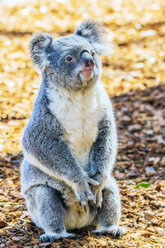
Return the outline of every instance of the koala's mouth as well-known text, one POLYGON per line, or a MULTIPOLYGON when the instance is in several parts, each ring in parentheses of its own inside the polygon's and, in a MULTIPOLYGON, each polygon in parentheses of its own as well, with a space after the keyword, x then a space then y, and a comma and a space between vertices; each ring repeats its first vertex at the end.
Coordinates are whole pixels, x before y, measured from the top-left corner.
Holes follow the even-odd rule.
POLYGON ((90 80, 93 76, 93 68, 89 68, 91 69, 85 69, 82 71, 80 71, 79 75, 80 77, 83 82, 86 81, 90 80))

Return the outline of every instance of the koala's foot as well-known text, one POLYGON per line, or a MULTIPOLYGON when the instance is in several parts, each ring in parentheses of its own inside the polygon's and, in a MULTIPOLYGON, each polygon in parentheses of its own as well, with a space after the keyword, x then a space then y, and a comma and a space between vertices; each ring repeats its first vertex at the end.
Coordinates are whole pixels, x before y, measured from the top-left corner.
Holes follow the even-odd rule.
POLYGON ((109 234, 113 236, 114 237, 119 237, 125 234, 126 232, 124 228, 122 227, 117 226, 119 225, 110 225, 112 226, 105 227, 101 226, 97 229, 92 231, 92 233, 99 234, 109 234))
POLYGON ((74 234, 65 232, 66 233, 49 233, 45 234, 47 233, 41 235, 40 237, 40 241, 43 242, 54 242, 56 240, 64 238, 73 238, 77 235, 74 234))

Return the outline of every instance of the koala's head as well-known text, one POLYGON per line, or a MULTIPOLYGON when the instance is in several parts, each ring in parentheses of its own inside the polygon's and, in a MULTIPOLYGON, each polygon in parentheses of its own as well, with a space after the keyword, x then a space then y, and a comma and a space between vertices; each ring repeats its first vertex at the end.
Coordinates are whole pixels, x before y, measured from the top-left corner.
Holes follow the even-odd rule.
POLYGON ((33 61, 47 78, 49 83, 58 86, 63 87, 69 90, 79 90, 87 87, 95 83, 99 79, 101 72, 101 62, 99 56, 105 52, 105 46, 103 41, 104 29, 102 26, 93 21, 88 21, 82 23, 79 28, 76 29, 74 34, 55 39, 49 34, 44 33, 38 34, 33 37, 31 41, 31 55, 33 61))

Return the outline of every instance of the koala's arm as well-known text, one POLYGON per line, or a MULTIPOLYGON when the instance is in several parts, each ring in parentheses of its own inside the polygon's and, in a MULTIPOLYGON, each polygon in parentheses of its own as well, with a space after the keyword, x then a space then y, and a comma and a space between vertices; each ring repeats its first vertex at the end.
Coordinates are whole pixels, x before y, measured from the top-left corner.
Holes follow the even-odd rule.
POLYGON ((100 120, 99 125, 99 129, 97 138, 93 145, 93 146, 90 153, 90 171, 88 171, 88 175, 97 181, 102 185, 106 180, 108 176, 112 170, 115 162, 117 151, 117 136, 115 122, 113 114, 109 115, 104 114, 106 115, 100 120))
POLYGON ((63 132, 62 128, 56 119, 51 113, 47 112, 40 118, 34 114, 33 115, 25 130, 23 140, 24 156, 31 164, 35 166, 46 174, 60 181, 65 182, 68 186, 72 188, 75 194, 77 199, 82 205, 86 205, 86 196, 89 200, 93 200, 93 196, 88 184, 89 183, 97 186, 97 182, 90 178, 88 176, 77 163, 71 153, 69 148, 62 138, 63 132))

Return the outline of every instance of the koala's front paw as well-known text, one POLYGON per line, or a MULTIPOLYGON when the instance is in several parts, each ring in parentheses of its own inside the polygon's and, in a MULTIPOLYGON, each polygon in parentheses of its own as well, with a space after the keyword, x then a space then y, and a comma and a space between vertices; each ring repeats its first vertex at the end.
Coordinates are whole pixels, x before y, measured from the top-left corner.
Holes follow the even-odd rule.
POLYGON ((90 178, 85 178, 87 179, 83 182, 79 183, 76 194, 76 197, 77 201, 81 204, 79 205, 86 206, 87 204, 87 202, 88 200, 92 202, 94 201, 94 196, 88 184, 88 183, 94 185, 94 186, 98 186, 98 182, 90 178))
POLYGON ((41 235, 40 237, 40 241, 43 242, 54 242, 56 240, 64 238, 74 238, 75 236, 75 234, 65 232, 63 233, 53 233, 55 232, 51 233, 46 234, 46 233, 41 235))

